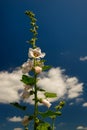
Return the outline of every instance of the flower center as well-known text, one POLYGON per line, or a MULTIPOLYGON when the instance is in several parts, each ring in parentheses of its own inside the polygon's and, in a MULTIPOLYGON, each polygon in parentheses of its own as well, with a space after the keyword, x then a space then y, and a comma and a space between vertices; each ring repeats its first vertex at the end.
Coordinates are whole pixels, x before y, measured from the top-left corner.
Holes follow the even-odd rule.
POLYGON ((40 55, 39 52, 34 51, 33 53, 35 57, 38 57, 40 55))

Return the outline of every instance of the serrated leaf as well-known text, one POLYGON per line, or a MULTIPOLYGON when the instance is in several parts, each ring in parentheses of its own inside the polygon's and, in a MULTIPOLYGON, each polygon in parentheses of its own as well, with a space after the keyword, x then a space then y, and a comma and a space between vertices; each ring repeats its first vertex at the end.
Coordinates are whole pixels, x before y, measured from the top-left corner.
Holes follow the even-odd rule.
POLYGON ((16 102, 14 103, 9 103, 12 105, 16 107, 17 108, 21 109, 22 110, 26 110, 26 106, 23 106, 16 102))
POLYGON ((44 65, 42 69, 44 70, 42 71, 45 71, 49 69, 53 67, 51 66, 45 65, 45 67, 44 65))
POLYGON ((27 85, 34 85, 35 83, 35 78, 27 76, 28 75, 22 75, 22 80, 21 81, 27 85))
POLYGON ((48 98, 56 98, 57 96, 57 94, 55 93, 45 92, 44 95, 48 98))
POLYGON ((40 123, 36 130, 52 130, 49 123, 45 122, 46 123, 40 123))
POLYGON ((60 116, 61 114, 61 112, 60 111, 56 112, 54 112, 49 110, 45 112, 39 112, 40 115, 44 118, 54 116, 60 116))

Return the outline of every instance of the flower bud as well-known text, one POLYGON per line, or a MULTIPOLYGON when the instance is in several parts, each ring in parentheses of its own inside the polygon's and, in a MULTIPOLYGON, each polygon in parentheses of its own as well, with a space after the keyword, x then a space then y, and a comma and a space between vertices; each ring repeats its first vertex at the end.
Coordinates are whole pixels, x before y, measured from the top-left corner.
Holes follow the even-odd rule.
POLYGON ((50 108, 51 104, 50 102, 45 99, 41 99, 40 102, 42 103, 49 108, 50 108))
POLYGON ((36 73, 38 74, 42 72, 42 68, 38 66, 37 66, 34 68, 36 73))

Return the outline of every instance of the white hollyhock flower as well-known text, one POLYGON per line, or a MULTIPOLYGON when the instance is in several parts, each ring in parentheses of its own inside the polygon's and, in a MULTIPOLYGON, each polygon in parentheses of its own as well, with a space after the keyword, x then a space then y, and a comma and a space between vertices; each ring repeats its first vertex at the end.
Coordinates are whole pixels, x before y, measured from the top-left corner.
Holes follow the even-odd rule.
POLYGON ((42 53, 40 48, 38 47, 34 49, 30 48, 29 47, 29 51, 28 56, 31 58, 38 58, 36 59, 40 58, 43 58, 45 55, 45 53, 42 53))
POLYGON ((30 70, 31 72, 31 70, 33 66, 33 61, 31 60, 29 60, 23 64, 22 67, 22 73, 28 73, 30 70))
POLYGON ((38 66, 37 66, 34 68, 36 73, 38 74, 42 72, 42 68, 38 66))
POLYGON ((41 99, 40 103, 41 102, 42 103, 49 108, 50 108, 51 104, 50 102, 45 99, 41 99))
POLYGON ((29 124, 29 116, 24 116, 23 121, 22 119, 22 123, 25 127, 26 126, 29 124))

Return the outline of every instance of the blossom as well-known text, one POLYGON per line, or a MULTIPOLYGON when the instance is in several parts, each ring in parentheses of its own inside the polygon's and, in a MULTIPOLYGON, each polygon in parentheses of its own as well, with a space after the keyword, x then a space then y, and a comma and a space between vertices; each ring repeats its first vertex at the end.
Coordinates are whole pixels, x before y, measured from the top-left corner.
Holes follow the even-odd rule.
POLYGON ((22 71, 23 73, 27 73, 32 70, 33 65, 33 61, 31 60, 29 60, 23 64, 22 67, 22 71))
POLYGON ((26 126, 29 124, 29 116, 24 116, 23 121, 22 119, 22 123, 25 127, 26 126))
POLYGON ((43 67, 44 65, 44 61, 43 61, 39 59, 37 59, 35 63, 36 66, 43 67))
POLYGON ((44 99, 41 99, 40 103, 41 102, 42 103, 49 108, 50 108, 51 104, 48 100, 44 99))
POLYGON ((43 58, 45 55, 45 53, 42 53, 40 48, 38 47, 34 49, 30 48, 29 47, 29 51, 28 56, 31 58, 38 58, 36 59, 40 58, 43 58))
POLYGON ((36 73, 38 74, 42 72, 42 68, 38 66, 34 66, 36 67, 34 68, 36 73))

